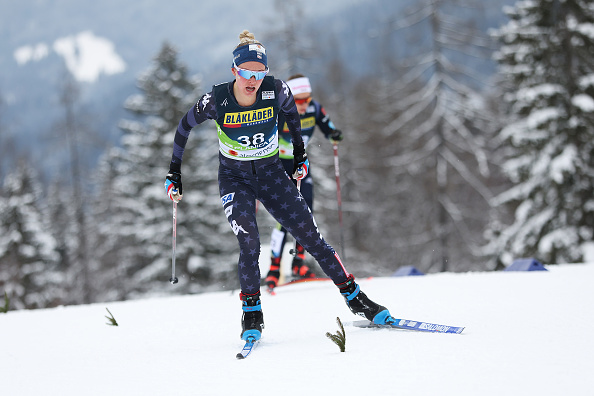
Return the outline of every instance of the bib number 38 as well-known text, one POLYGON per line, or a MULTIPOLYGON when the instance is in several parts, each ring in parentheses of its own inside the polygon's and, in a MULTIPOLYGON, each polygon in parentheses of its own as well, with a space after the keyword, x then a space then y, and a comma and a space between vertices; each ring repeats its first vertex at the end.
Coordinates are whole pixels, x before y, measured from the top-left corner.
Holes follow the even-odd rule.
POLYGON ((264 133, 257 133, 250 137, 251 136, 241 136, 237 138, 238 143, 242 145, 242 146, 251 147, 257 147, 263 143, 264 143, 265 139, 265 137, 264 133))

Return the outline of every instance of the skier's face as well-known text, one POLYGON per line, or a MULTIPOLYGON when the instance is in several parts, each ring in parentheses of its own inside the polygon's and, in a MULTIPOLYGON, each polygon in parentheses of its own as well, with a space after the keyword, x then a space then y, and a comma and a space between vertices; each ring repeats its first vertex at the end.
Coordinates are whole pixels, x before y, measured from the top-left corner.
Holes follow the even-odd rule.
POLYGON ((310 93, 302 93, 300 94, 294 95, 294 98, 297 109, 299 114, 305 114, 306 111, 308 106, 311 101, 311 97, 310 93))
POLYGON ((244 72, 240 74, 239 67, 242 71, 265 72, 266 68, 262 63, 253 61, 243 63, 236 68, 232 68, 232 72, 236 79, 236 82, 234 88, 234 93, 239 101, 247 101, 253 104, 256 99, 256 94, 262 83, 263 79, 256 80, 256 76, 252 76, 248 79, 244 78, 241 74, 250 74, 244 72))

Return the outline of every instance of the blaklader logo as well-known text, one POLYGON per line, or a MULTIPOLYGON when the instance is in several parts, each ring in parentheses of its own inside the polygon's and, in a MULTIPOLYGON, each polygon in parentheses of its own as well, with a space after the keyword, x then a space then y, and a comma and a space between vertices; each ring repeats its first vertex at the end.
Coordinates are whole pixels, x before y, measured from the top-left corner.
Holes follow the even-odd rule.
POLYGON ((267 108, 260 109, 249 111, 240 112, 232 113, 225 113, 224 119, 223 126, 229 128, 238 128, 243 126, 247 126, 264 123, 274 118, 274 112, 272 106, 267 108))

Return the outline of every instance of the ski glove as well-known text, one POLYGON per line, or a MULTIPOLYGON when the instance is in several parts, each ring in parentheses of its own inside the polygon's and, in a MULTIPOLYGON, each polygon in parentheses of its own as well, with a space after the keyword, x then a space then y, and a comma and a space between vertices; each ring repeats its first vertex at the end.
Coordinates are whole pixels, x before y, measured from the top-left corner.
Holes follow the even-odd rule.
POLYGON ((179 172, 169 170, 171 171, 166 175, 165 185, 166 193, 170 199, 177 203, 182 199, 182 188, 181 173, 179 172))
POLYGON ((339 129, 334 129, 329 135, 330 140, 331 140, 334 142, 339 142, 343 140, 343 136, 342 131, 338 130, 339 129))
POLYGON ((294 164, 293 171, 293 176, 292 174, 293 179, 300 180, 306 177, 308 172, 309 162, 305 150, 303 141, 301 144, 293 146, 293 160, 294 164))

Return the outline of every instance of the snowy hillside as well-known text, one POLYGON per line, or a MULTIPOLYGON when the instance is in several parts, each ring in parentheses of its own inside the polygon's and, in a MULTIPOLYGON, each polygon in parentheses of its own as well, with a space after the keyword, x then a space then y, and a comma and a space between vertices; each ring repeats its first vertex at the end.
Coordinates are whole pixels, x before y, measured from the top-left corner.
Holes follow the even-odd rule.
POLYGON ((361 280, 362 289, 372 298, 389 307, 395 316, 467 327, 462 335, 362 329, 347 325, 358 317, 350 314, 336 289, 325 281, 279 288, 276 296, 262 296, 266 326, 261 344, 246 361, 237 361, 234 356, 242 346, 239 338, 241 309, 237 291, 127 302, 110 303, 32 311, 18 311, 0 314, 0 392, 4 395, 299 395, 307 394, 384 395, 582 395, 594 393, 594 337, 590 334, 594 324, 592 312, 594 268, 593 264, 548 266, 549 271, 448 274, 361 280), (324 334, 339 329, 334 320, 338 315, 346 325, 346 353, 342 353, 324 334), (118 328, 106 325, 107 307, 119 323, 118 328))

